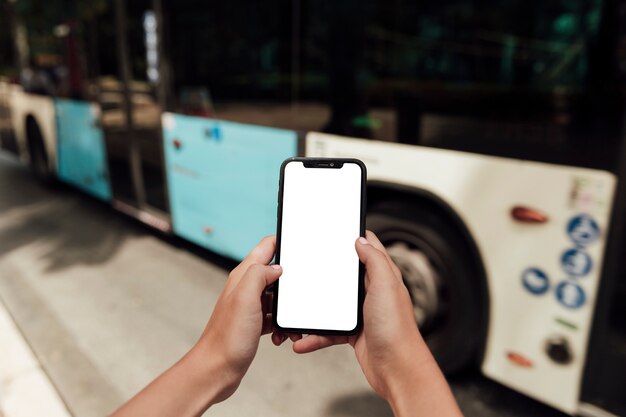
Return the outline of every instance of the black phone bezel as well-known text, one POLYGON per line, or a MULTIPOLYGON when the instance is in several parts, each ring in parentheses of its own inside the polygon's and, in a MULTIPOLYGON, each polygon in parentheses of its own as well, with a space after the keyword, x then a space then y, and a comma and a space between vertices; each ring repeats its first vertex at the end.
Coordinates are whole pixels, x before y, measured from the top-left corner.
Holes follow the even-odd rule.
MULTIPOLYGON (((277 223, 276 244, 275 263, 280 264, 281 233, 282 225, 282 213, 285 167, 292 162, 301 162, 310 168, 315 169, 333 169, 338 168, 329 166, 330 163, 339 164, 353 163, 358 165, 361 170, 361 199, 360 222, 360 236, 364 237, 366 229, 366 194, 367 172, 365 164, 360 160, 353 158, 323 158, 293 157, 287 159, 281 164, 280 171, 277 214, 277 223), (322 167, 318 166, 321 162, 322 167)), ((298 328, 285 328, 278 325, 277 320, 279 289, 279 285, 280 277, 273 287, 273 303, 272 320, 274 328, 284 333, 310 334, 329 335, 353 335, 359 332, 363 324, 363 317, 362 310, 364 295, 364 266, 359 260, 358 285, 357 322, 355 328, 348 330, 320 329, 298 328)))

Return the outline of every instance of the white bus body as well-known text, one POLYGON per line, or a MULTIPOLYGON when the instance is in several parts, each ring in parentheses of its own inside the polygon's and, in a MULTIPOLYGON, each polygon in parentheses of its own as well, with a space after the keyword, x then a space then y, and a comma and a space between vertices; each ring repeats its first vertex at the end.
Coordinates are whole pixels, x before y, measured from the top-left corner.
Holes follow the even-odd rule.
POLYGON ((616 179, 612 174, 602 171, 493 157, 453 151, 358 139, 352 139, 317 133, 309 133, 306 140, 306 156, 360 158, 367 165, 368 179, 407 186, 429 192, 446 202, 464 222, 477 246, 486 275, 489 298, 487 332, 481 367, 484 374, 497 381, 572 415, 578 411, 582 378, 604 251, 616 179), (581 214, 583 220, 591 218, 599 228, 599 234, 578 245, 582 253, 579 264, 564 257, 565 252, 576 247, 576 229, 568 233, 568 223, 581 214), (546 213, 548 220, 544 223, 521 223, 511 216, 512 207, 524 206, 546 213), (550 340, 561 338, 571 352, 571 361, 565 364, 556 362, 547 355, 546 350, 550 340), (525 287, 523 280, 527 280, 532 290, 538 289, 538 295, 525 287), (591 259, 590 269, 583 265, 591 259))

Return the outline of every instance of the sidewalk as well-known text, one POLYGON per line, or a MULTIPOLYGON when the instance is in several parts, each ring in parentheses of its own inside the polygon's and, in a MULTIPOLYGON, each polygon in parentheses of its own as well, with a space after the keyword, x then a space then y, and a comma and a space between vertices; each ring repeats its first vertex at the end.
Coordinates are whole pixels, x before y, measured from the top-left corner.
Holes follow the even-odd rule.
POLYGON ((4 305, 0 303, 0 417, 70 417, 70 414, 36 358, 12 319, 7 312, 4 305))

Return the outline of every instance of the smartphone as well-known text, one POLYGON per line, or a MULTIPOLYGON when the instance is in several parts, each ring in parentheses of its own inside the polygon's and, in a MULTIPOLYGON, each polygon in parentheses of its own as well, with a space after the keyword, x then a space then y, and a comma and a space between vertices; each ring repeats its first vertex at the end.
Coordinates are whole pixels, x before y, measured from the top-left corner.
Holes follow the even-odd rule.
POLYGON ((274 287, 274 305, 273 316, 274 326, 281 331, 294 333, 347 335, 357 333, 362 323, 363 280, 364 269, 358 258, 355 248, 356 239, 365 234, 366 166, 356 159, 313 158, 289 158, 281 165, 278 201, 277 242, 275 261, 282 266, 283 272, 274 287))

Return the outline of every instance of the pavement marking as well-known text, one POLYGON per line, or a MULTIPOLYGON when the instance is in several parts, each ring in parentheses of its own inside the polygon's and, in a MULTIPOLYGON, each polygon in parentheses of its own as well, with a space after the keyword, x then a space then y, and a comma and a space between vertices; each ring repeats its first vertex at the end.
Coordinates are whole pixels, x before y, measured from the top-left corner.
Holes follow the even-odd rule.
POLYGON ((0 303, 0 415, 4 417, 37 417, 41 416, 54 417, 71 417, 62 400, 18 329, 16 325, 5 309, 4 305, 0 303))

